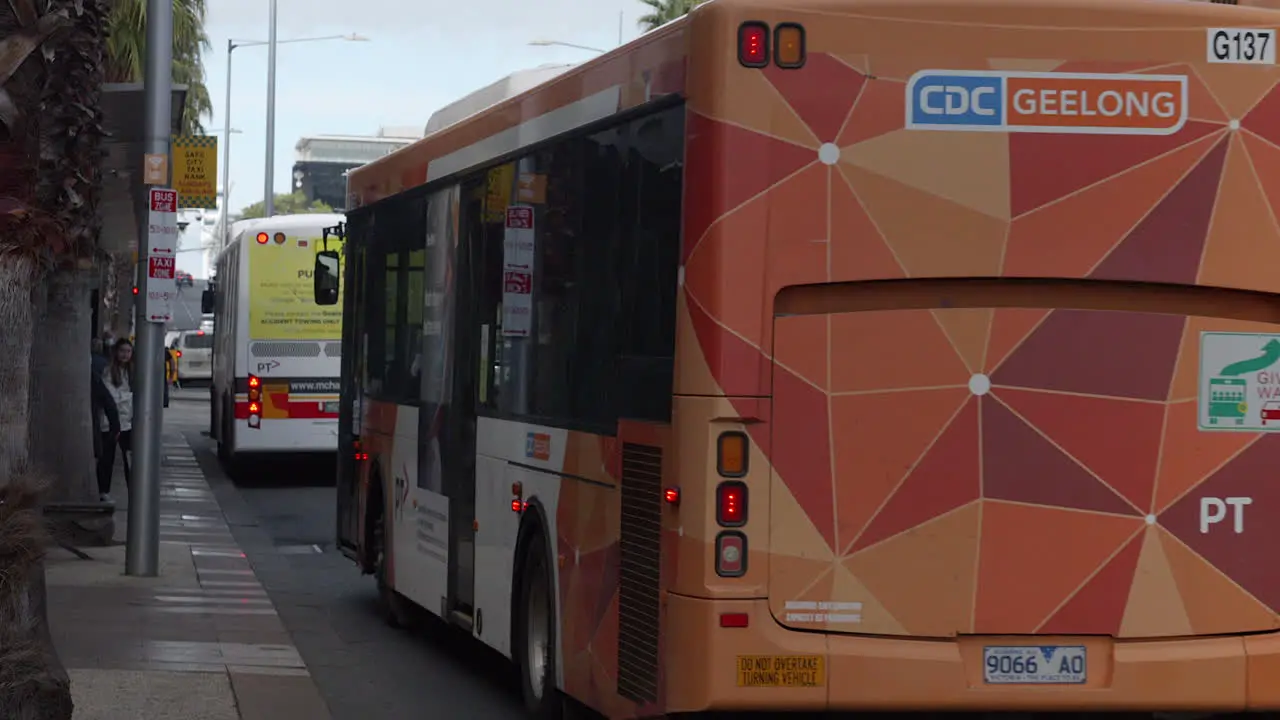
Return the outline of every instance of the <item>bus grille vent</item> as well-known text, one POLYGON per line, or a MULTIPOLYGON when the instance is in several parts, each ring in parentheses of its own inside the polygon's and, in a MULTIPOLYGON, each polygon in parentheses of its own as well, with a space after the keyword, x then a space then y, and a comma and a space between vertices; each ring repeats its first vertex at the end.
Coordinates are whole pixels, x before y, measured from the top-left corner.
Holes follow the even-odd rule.
POLYGON ((618 691, 620 695, 640 703, 656 701, 659 654, 660 599, 659 595, 661 524, 661 475, 662 453, 660 448, 624 442, 622 451, 619 606, 618 691))
POLYGON ((278 358, 315 358, 321 354, 321 345, 316 342, 258 342, 250 344, 250 354, 255 357, 278 358))
POLYGON ((1211 3, 1216 4, 1238 5, 1238 0, 1210 0, 1211 3))

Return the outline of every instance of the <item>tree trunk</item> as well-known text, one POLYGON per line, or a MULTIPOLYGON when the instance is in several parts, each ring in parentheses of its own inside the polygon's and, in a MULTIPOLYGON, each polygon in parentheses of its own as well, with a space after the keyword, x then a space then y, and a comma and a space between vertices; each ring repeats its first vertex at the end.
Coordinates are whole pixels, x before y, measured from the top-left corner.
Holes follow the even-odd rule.
POLYGON ((0 397, 6 398, 0 405, 0 570, 0 686, 0 718, 19 720, 71 720, 73 708, 70 692, 70 681, 50 638, 46 614, 43 552, 47 539, 40 504, 45 485, 28 467, 28 428, 30 424, 31 353, 34 336, 32 296, 38 272, 33 259, 18 252, 0 256, 0 397))
POLYGON ((54 646, 47 622, 47 596, 43 563, 44 549, 48 543, 40 507, 46 484, 43 477, 21 466, 14 469, 0 494, 0 560, 6 572, 0 578, 0 716, 8 720, 71 720, 74 708, 70 690, 70 680, 54 646))
POLYGON ((28 459, 28 430, 30 423, 30 364, 33 336, 32 292, 37 270, 32 259, 17 254, 0 258, 0 398, 5 398, 0 404, 0 485, 7 483, 16 469, 25 467, 28 459))
POLYGON ((82 272, 66 266, 46 275, 44 286, 36 290, 42 312, 32 349, 30 447, 31 459, 35 466, 53 477, 48 499, 55 502, 88 502, 97 499, 94 466, 89 388, 89 328, 88 283, 82 272))

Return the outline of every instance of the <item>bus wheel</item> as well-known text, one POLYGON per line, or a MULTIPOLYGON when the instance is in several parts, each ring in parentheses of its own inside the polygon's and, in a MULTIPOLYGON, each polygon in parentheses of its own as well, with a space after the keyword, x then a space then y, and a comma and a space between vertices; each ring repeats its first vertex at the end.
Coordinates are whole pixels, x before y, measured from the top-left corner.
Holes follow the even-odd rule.
POLYGON ((374 560, 374 572, 377 584, 379 612, 391 627, 404 628, 411 626, 412 615, 406 599, 387 583, 388 559, 385 513, 381 508, 380 498, 374 498, 379 500, 378 509, 373 512, 372 537, 372 548, 374 560))
POLYGON ((526 709, 531 716, 545 720, 557 720, 563 717, 563 701, 556 687, 555 649, 555 624, 551 569, 544 550, 544 543, 540 533, 535 532, 526 542, 521 575, 516 657, 520 671, 522 692, 526 709))

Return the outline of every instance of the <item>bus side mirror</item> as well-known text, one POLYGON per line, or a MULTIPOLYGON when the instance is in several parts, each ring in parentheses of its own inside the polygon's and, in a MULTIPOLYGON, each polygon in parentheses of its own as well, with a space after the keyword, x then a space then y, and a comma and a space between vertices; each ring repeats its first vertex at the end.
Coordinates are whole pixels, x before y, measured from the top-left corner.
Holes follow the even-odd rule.
POLYGON ((201 310, 202 314, 213 313, 215 309, 215 302, 216 298, 215 294, 216 290, 211 284, 208 288, 201 292, 201 310))
POLYGON ((328 306, 337 304, 339 295, 340 279, 339 271, 340 261, 338 252, 325 250, 317 253, 315 263, 313 276, 314 288, 314 300, 317 305, 328 306))

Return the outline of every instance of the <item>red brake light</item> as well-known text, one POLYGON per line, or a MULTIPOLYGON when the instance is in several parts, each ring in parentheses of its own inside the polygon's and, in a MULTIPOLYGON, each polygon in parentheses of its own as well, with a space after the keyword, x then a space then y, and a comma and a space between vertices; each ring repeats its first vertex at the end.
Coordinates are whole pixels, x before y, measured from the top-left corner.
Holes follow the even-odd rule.
POLYGON ((255 376, 251 375, 248 378, 248 388, 256 388, 260 387, 261 382, 259 378, 255 376))
POLYGON ((182 353, 180 350, 176 350, 175 352, 175 356, 178 358, 182 357, 182 353))
POLYGON ((268 234, 264 232, 261 232, 256 235, 256 241, 260 244, 266 244, 269 240, 268 234))
POLYGON ((723 482, 717 488, 717 520, 720 525, 726 527, 739 527, 745 525, 747 517, 747 489, 745 484, 740 482, 723 482))
POLYGON ((259 415, 261 408, 258 402, 250 402, 248 408, 249 413, 252 415, 259 415))
POLYGON ((721 613, 719 620, 720 627, 727 628, 744 628, 749 626, 749 615, 745 613, 721 613))
POLYGON ((132 290, 132 294, 134 295, 138 295, 139 291, 138 287, 133 285, 132 290))
POLYGON ((746 22, 740 26, 738 38, 738 53, 740 63, 747 67, 759 68, 768 65, 769 59, 769 28, 766 24, 759 22, 746 22))
POLYGON ((680 499, 680 490, 677 488, 668 488, 664 490, 664 499, 668 504, 677 505, 680 499))
POLYGON ((199 336, 201 336, 205 335, 205 332, 202 330, 198 330, 196 334, 199 336))

